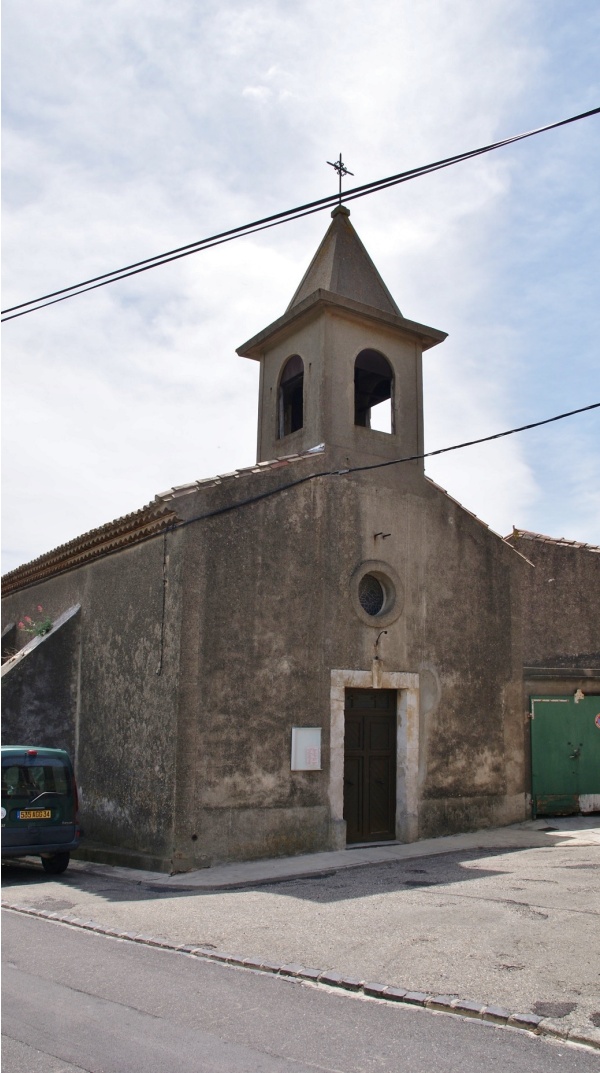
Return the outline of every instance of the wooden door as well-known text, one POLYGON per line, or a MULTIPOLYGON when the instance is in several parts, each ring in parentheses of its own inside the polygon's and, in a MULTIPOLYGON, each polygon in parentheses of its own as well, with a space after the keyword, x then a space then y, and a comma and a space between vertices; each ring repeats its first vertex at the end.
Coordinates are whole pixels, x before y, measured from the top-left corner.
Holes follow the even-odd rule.
POLYGON ((344 815, 347 826, 346 843, 390 840, 395 838, 396 788, 396 690, 346 690, 345 721, 344 815))

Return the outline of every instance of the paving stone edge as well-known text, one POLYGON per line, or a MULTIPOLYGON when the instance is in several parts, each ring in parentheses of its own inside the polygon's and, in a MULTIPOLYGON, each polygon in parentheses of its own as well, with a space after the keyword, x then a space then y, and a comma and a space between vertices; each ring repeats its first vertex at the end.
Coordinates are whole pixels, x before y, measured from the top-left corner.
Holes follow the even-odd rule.
POLYGON ((576 1043, 600 1050, 600 1040, 579 1028, 569 1031, 555 1021, 530 1013, 511 1012, 503 1008, 453 996, 416 991, 344 976, 332 970, 305 967, 297 963, 277 963, 264 959, 228 953, 197 945, 181 944, 162 938, 106 926, 97 922, 2 900, 2 908, 26 915, 46 919, 111 937, 194 956, 217 963, 223 963, 290 978, 302 979, 315 983, 363 994, 368 997, 486 1021, 496 1024, 576 1043))

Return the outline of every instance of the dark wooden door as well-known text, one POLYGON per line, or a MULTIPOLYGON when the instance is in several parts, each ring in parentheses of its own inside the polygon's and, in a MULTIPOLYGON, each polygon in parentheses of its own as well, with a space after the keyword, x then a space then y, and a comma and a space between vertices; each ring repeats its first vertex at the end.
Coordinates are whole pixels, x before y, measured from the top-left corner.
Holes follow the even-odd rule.
POLYGON ((396 787, 396 690, 347 690, 345 712, 344 816, 347 826, 347 843, 381 841, 395 838, 396 787))

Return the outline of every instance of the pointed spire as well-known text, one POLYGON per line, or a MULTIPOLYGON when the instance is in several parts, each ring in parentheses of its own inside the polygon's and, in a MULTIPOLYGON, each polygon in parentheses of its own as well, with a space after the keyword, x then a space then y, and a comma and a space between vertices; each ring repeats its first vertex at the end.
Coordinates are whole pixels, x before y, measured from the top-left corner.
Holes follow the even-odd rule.
POLYGON ((320 289, 333 293, 396 315, 401 316, 400 311, 369 255, 349 220, 350 212, 345 206, 340 204, 332 212, 332 222, 288 307, 288 312, 314 292, 320 289))

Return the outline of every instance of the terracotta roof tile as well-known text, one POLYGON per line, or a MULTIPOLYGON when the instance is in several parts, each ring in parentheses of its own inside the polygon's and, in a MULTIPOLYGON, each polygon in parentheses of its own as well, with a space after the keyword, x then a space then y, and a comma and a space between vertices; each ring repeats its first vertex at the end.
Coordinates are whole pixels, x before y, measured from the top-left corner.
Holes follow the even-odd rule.
POLYGON ((163 531, 178 521, 177 515, 162 503, 156 502, 84 534, 26 564, 20 566, 2 577, 2 594, 6 595, 82 565, 92 560, 143 541, 163 531))
POLYGON ((212 477, 200 479, 192 483, 171 488, 157 495, 155 502, 162 501, 169 501, 180 496, 189 494, 199 489, 209 486, 218 486, 224 483, 232 482, 251 474, 259 474, 271 470, 275 470, 315 456, 324 452, 324 445, 319 445, 300 454, 295 454, 257 463, 247 467, 212 477))
POLYGON ((515 527, 512 532, 505 539, 510 542, 514 540, 520 539, 549 544, 556 546, 570 547, 600 553, 600 547, 592 544, 577 541, 563 537, 557 538, 527 530, 519 529, 515 527))
POLYGON ((5 596, 87 563, 95 559, 142 542, 160 533, 181 521, 172 506, 173 501, 207 487, 231 483, 246 475, 261 473, 310 458, 324 450, 323 444, 300 455, 291 455, 221 475, 176 486, 156 496, 151 504, 84 534, 24 565, 18 567, 2 577, 2 594, 5 596))

